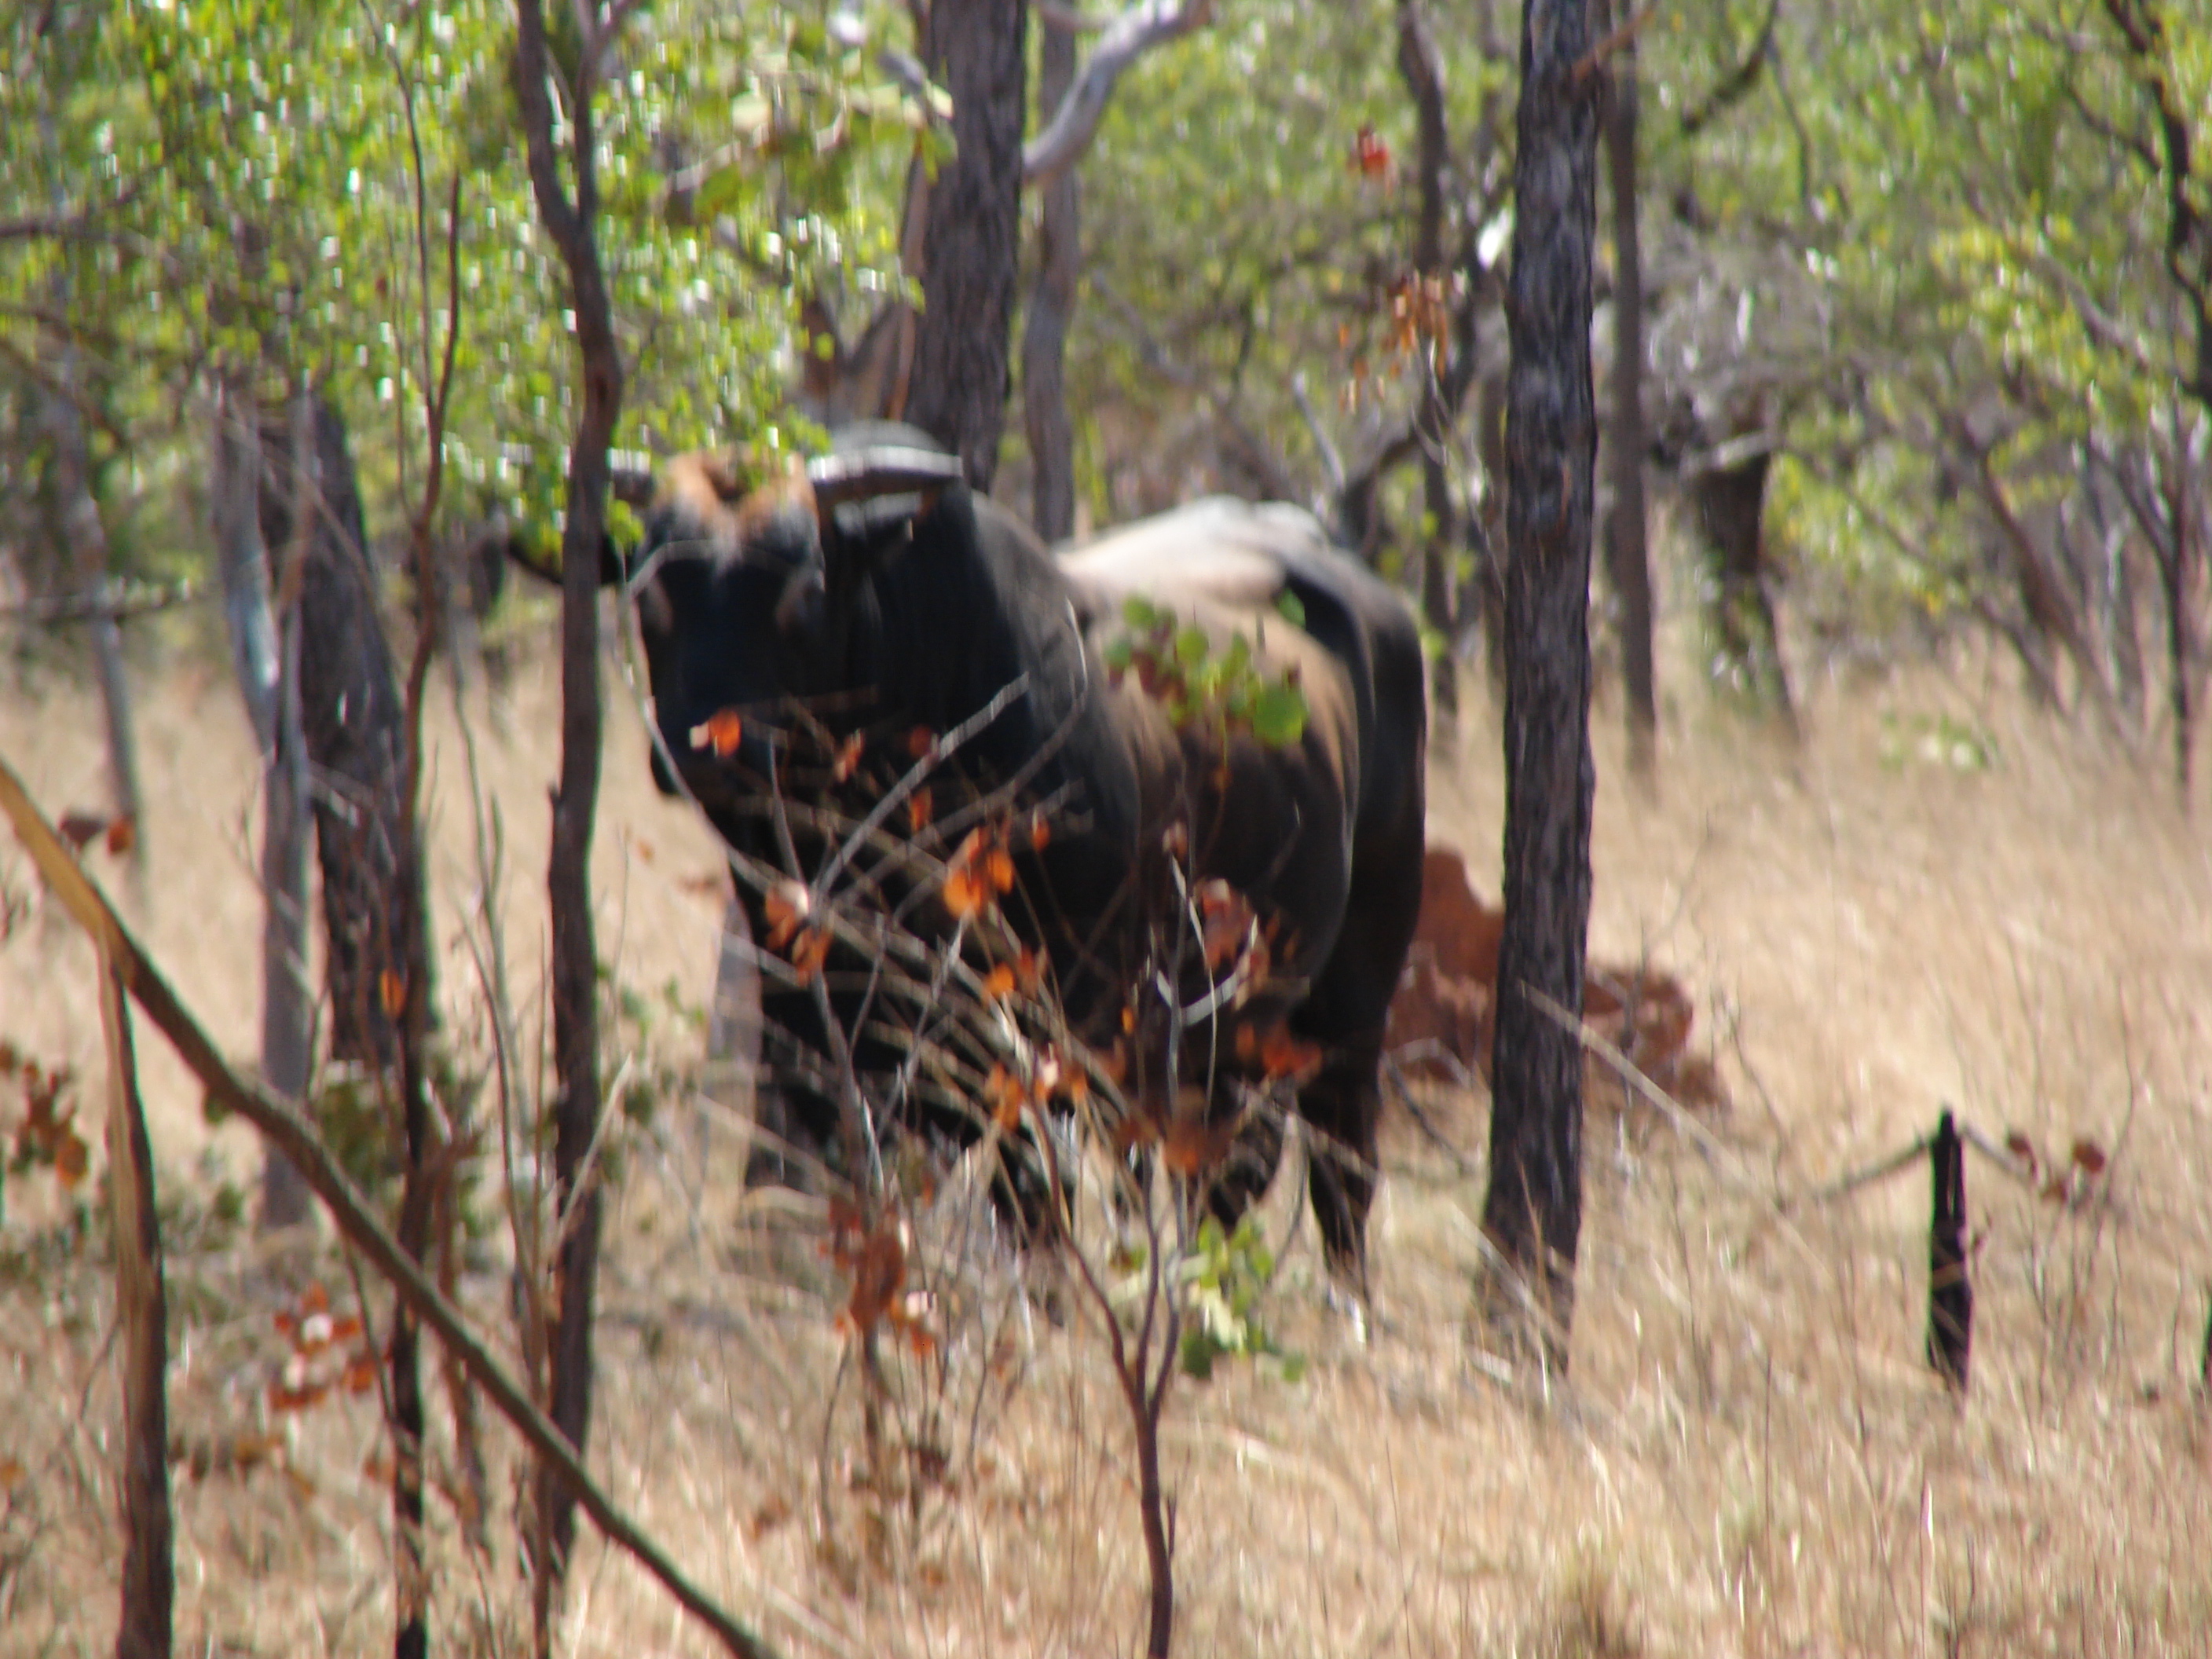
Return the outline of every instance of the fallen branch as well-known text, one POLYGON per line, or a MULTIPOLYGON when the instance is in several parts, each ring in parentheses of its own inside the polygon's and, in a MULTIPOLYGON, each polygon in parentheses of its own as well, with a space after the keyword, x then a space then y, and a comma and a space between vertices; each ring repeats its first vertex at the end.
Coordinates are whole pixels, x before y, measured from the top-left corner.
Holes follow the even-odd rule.
POLYGON ((291 1105, 234 1073, 32 799, 11 767, 0 759, 0 806, 57 898, 93 940, 115 974, 216 1104, 248 1121, 291 1162, 329 1209, 340 1231, 437 1335, 535 1453, 558 1474, 605 1537, 631 1555, 739 1659, 766 1659, 775 1652, 691 1582, 597 1486, 568 1443, 388 1231, 312 1127, 291 1105))

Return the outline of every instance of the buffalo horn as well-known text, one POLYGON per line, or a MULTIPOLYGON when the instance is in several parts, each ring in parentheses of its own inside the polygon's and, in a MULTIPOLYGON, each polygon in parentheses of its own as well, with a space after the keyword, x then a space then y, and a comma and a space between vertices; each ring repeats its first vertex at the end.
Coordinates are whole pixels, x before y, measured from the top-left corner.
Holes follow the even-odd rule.
POLYGON ((819 509, 826 513, 841 503, 864 501, 889 495, 928 490, 961 481, 964 474, 959 459, 931 450, 907 446, 879 446, 817 458, 808 462, 807 472, 819 509))

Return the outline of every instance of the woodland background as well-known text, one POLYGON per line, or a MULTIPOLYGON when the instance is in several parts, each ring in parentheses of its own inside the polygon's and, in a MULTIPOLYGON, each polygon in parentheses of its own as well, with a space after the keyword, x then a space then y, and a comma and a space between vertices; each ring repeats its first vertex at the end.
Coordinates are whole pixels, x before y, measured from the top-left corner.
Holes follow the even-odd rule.
MULTIPOLYGON (((739 1193, 741 1085, 706 1044, 724 881, 709 837, 654 796, 618 652, 570 630, 565 667, 606 686, 605 794, 565 921, 545 915, 546 784, 575 800, 550 592, 511 575, 510 550, 556 559, 579 420, 608 408, 580 364, 600 319, 620 368, 616 534, 635 521, 621 476, 675 450, 730 442, 799 450, 904 386, 972 477, 1050 537, 1223 490, 1308 504, 1419 599, 1437 651, 1433 828, 1489 880, 1501 819, 1504 401, 1519 15, 1464 0, 1136 6, 939 3, 1024 45, 967 88, 943 64, 983 62, 901 6, 690 4, 560 8, 542 19, 556 149, 534 186, 507 5, 15 1, 0 12, 0 742, 244 1070, 311 1103, 455 1295, 531 1364, 531 1318, 509 1309, 526 1190, 562 1191, 562 1108, 604 1099, 620 1177, 608 1184, 592 1463, 621 1500, 792 1652, 1093 1651, 1131 1629, 1144 1582, 1112 1375, 1077 1328, 1033 1317, 1018 1272, 972 1263, 974 1323, 941 1365, 901 1374, 899 1409, 969 1413, 954 1468, 892 1494, 853 1475, 862 1435, 815 1214, 739 1193), (1008 221, 933 246, 916 179, 981 153, 951 133, 997 99, 996 131, 1043 153, 1060 88, 1111 49, 1128 54, 1088 143, 1008 221), (458 1103, 495 1097, 534 1136, 521 1179, 495 1158, 444 1211, 379 1160, 421 1170, 458 1103), (596 198, 600 312, 579 289, 543 183, 596 198), (377 742, 340 755, 331 713, 381 697, 377 742), (931 276, 981 271, 979 315, 921 299, 931 276)), ((2211 1622, 2205 1434, 2211 869, 2203 785, 2212 463, 2212 21, 2147 0, 1966 7, 1662 3, 1591 19, 1604 83, 1592 347, 1602 422, 1591 597, 1600 772, 1593 939, 1685 969, 1737 1103, 1705 1139, 1594 1105, 1571 1391, 1501 1382, 1470 1357, 1480 1091, 1428 1099, 1386 1146, 1376 1334, 1355 1343, 1323 1305, 1316 1255, 1279 1194, 1267 1231, 1286 1241, 1267 1327, 1308 1370, 1226 1370, 1170 1414, 1186 1650, 1224 1652, 2192 1652, 2211 1622), (1808 1199, 1949 1107, 2048 1154, 2080 1136, 2111 1151, 2094 1189, 2052 1203, 1997 1182, 1972 1206, 1980 1293, 1974 1391, 1957 1407, 1917 1364, 1925 1207, 1917 1194, 1808 1199)), ((353 1304, 336 1244, 266 1234, 256 1217, 305 1210, 145 1038, 145 1084, 169 1251, 180 1638, 219 1652, 360 1651, 395 1626, 464 1650, 688 1651, 704 1638, 587 1534, 557 1607, 537 1607, 520 1539, 551 1522, 524 1460, 433 1370, 413 1418, 426 1468, 418 1529, 393 1522, 393 1425, 407 1407, 335 1390, 274 1407, 304 1286, 353 1304)), ((34 1101, 100 1121, 98 979, 12 851, 0 862, 0 1038, 21 1093, 0 1217, 0 1651, 105 1648, 113 1630, 116 1427, 104 1212, 34 1101)))

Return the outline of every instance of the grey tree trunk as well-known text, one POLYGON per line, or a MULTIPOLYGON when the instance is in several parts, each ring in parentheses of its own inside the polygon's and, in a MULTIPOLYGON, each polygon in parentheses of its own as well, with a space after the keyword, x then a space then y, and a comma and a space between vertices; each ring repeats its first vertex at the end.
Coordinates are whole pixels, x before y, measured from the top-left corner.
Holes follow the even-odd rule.
MULTIPOLYGON (((1454 569, 1458 544, 1447 462, 1453 416, 1442 384, 1443 342, 1441 338, 1425 347, 1421 372, 1424 390, 1414 430, 1420 447, 1424 493, 1422 605, 1429 626, 1448 643, 1433 666, 1432 683, 1437 711, 1447 718, 1456 716, 1458 696, 1455 657, 1449 644, 1455 635, 1454 569)), ((1414 254, 1415 272, 1422 281, 1441 284, 1448 275, 1443 236, 1448 142, 1443 69, 1421 0, 1399 0, 1397 65, 1417 110, 1419 205, 1414 254)))
MULTIPOLYGON (((221 384, 216 390, 211 495, 213 516, 234 660, 245 702, 263 756, 264 827, 261 866, 264 903, 261 1073, 271 1091, 295 1103, 304 1103, 312 1073, 312 1000, 307 983, 306 764, 299 724, 297 615, 280 623, 259 511, 264 483, 264 458, 258 412, 251 396, 234 385, 221 384)), ((264 1151, 260 1224, 271 1228, 297 1224, 309 1215, 310 1194, 298 1171, 272 1147, 264 1151)))
MULTIPOLYGON (((1064 370, 1066 338, 1077 301, 1080 271, 1080 199, 1078 168, 1072 164, 1042 187, 1036 277, 1029 295, 1022 360, 1022 404, 1034 472, 1032 521, 1039 536, 1057 541, 1073 533, 1074 521, 1073 434, 1067 407, 1064 370)), ((1058 109, 1076 75, 1076 32, 1066 18, 1054 15, 1044 21, 1040 57, 1039 107, 1048 112, 1058 109)))
POLYGON ((956 156, 917 198, 925 216, 920 275, 926 303, 920 319, 907 417, 961 456, 970 484, 987 491, 995 474, 1008 388, 1010 332, 1017 289, 1025 93, 1026 0, 933 0, 922 27, 922 59, 952 95, 956 156))
POLYGON ((267 546, 295 548, 297 562, 288 576, 302 638, 299 699, 306 753, 314 773, 313 809, 321 873, 332 1058, 388 1072, 399 1057, 399 1019, 387 1003, 386 975, 397 975, 402 988, 428 969, 426 908, 404 793, 405 719, 398 673, 368 561, 362 508, 345 423, 327 399, 312 396, 298 411, 283 446, 268 452, 273 477, 259 495, 259 523, 267 546))
POLYGON ((1489 1181, 1482 1224, 1506 1268, 1492 1282, 1491 1312, 1555 1371, 1565 1368, 1581 1210, 1582 1056, 1579 1038, 1590 887, 1589 838, 1595 781, 1588 732, 1590 672, 1587 617, 1596 433, 1589 353, 1597 115, 1595 89, 1574 70, 1591 46, 1592 12, 1581 0, 1529 0, 1522 13, 1513 247, 1508 308, 1512 356, 1508 386, 1504 892, 1494 1055, 1489 1181))
POLYGON ((1636 43, 1632 33, 1613 59, 1604 131, 1614 252, 1613 325, 1610 446, 1612 503, 1604 530, 1607 570, 1620 606, 1620 623, 1631 775, 1648 787, 1656 780, 1656 711, 1652 581, 1647 541, 1648 513, 1644 484, 1644 302, 1638 210, 1637 161, 1638 98, 1636 43))
MULTIPOLYGON (((592 1322, 603 1206, 597 1182, 583 1184, 601 1110, 597 1017, 596 946, 588 876, 601 766, 602 714, 598 673, 599 560, 611 476, 609 449, 623 395, 623 374, 596 234, 598 209, 592 91, 588 82, 567 107, 567 135, 574 193, 569 196, 555 139, 541 0, 519 0, 514 75, 538 215, 563 257, 575 316, 582 409, 569 456, 562 550, 562 757, 555 797, 548 884, 551 930, 556 1100, 553 1199, 575 1219, 557 1252, 558 1307, 548 1344, 550 1416, 580 1454, 587 1443, 592 1395, 592 1322)), ((538 1468, 534 1549, 544 1552, 533 1584, 533 1625, 538 1651, 550 1654, 552 1596, 564 1571, 574 1534, 574 1496, 551 1466, 538 1468)), ((1019 95, 1016 95, 1015 177, 1018 180, 1019 95)), ((1003 398, 1004 322, 998 335, 1003 398)))
POLYGON ((75 347, 64 345, 56 367, 57 390, 46 395, 46 424, 53 443, 54 473, 67 560, 76 586, 92 607, 87 628, 103 706, 112 811, 134 826, 133 869, 143 873, 144 824, 120 625, 106 605, 110 565, 109 545, 94 488, 82 416, 75 400, 81 390, 75 347))

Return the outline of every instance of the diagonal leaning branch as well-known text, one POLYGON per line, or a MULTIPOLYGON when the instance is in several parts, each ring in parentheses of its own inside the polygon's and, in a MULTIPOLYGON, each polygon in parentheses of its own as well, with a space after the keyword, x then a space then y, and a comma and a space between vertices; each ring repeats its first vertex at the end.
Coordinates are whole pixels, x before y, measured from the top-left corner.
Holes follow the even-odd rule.
POLYGON ((216 1102, 249 1121, 289 1158, 329 1209, 340 1230, 444 1343, 532 1449, 558 1473, 604 1535, 631 1555, 739 1659, 769 1659, 775 1651, 698 1588, 596 1485, 568 1443, 387 1231, 311 1127, 289 1104, 234 1073, 32 799, 11 767, 0 758, 0 806, 52 892, 120 975, 129 992, 216 1102))

